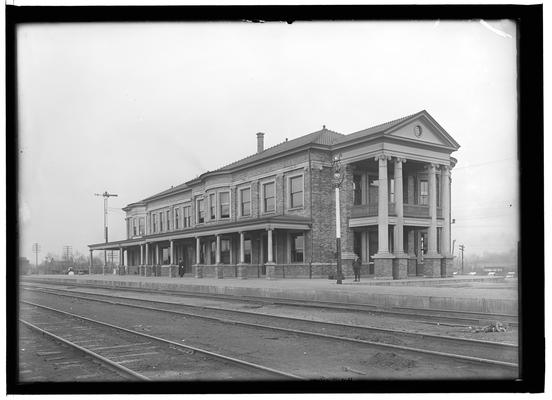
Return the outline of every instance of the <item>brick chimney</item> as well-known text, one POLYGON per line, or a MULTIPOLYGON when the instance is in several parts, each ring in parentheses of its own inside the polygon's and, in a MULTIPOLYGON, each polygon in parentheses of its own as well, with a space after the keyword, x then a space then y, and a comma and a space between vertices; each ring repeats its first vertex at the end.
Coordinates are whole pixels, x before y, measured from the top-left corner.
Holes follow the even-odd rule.
POLYGON ((264 149, 264 133, 260 132, 259 132, 255 135, 257 135, 257 153, 259 153, 263 151, 264 149))

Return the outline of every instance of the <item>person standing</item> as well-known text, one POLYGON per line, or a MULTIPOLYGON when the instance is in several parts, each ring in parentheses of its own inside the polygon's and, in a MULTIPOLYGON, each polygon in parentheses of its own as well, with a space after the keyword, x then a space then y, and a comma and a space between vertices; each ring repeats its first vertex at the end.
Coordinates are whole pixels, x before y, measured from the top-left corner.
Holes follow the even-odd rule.
POLYGON ((184 263, 181 257, 179 260, 179 276, 182 278, 184 274, 184 263))
POLYGON ((355 282, 359 282, 360 281, 360 277, 361 261, 358 255, 355 254, 355 258, 353 262, 353 269, 355 278, 354 280, 355 282))

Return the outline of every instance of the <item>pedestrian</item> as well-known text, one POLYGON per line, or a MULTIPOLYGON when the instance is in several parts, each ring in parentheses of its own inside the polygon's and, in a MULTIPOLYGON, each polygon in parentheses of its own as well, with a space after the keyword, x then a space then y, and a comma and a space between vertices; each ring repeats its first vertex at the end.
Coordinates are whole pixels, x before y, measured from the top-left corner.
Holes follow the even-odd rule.
POLYGON ((355 282, 359 282, 360 281, 360 277, 361 261, 358 255, 355 254, 355 258, 353 262, 353 269, 355 278, 354 280, 355 282))
POLYGON ((182 278, 184 274, 184 264, 182 258, 180 258, 179 261, 179 276, 182 278))

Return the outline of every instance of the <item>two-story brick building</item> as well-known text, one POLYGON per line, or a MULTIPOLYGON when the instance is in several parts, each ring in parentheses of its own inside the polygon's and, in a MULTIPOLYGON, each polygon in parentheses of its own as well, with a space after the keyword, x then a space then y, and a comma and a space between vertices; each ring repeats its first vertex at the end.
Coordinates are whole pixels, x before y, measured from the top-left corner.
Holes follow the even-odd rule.
POLYGON ((264 133, 257 133, 257 153, 132 204, 126 205, 127 240, 90 245, 90 252, 101 250, 120 251, 121 273, 175 275, 177 262, 182 258, 187 273, 196 277, 282 278, 291 277, 327 277, 336 273, 336 219, 332 161, 339 155, 344 177, 340 192, 342 258, 345 276, 352 275, 351 262, 355 253, 362 257, 362 275, 380 278, 406 278, 410 276, 447 276, 452 274, 452 257, 450 251, 450 172, 457 161, 450 154, 460 146, 425 110, 418 113, 347 135, 324 129, 264 149, 264 133))

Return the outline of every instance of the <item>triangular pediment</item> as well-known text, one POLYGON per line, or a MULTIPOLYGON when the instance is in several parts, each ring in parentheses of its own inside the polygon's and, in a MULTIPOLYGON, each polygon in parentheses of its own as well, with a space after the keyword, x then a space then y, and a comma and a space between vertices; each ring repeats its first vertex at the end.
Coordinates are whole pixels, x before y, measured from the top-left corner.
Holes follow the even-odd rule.
POLYGON ((385 136, 404 139, 410 142, 416 142, 422 144, 442 146, 456 150, 460 147, 458 143, 424 110, 410 117, 391 127, 384 132, 385 136))

